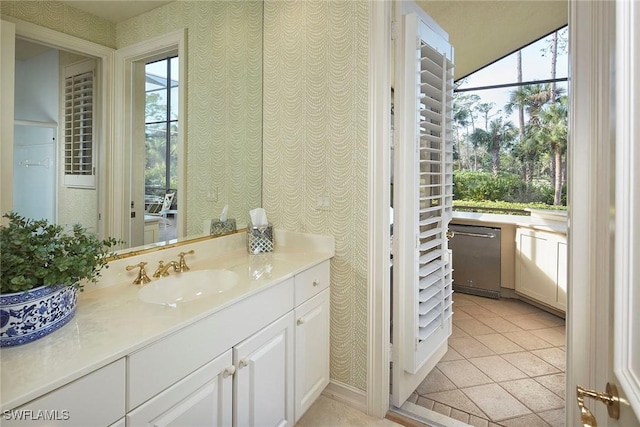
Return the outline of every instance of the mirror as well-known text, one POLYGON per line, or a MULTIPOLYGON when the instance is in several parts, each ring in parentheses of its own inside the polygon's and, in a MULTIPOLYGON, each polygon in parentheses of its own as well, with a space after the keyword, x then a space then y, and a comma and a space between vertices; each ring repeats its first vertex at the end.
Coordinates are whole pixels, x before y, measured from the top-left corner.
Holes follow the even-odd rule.
MULTIPOLYGON (((177 214, 183 222, 180 240, 203 236, 206 222, 218 217, 224 206, 229 204, 229 217, 235 218, 239 228, 243 228, 248 219, 248 210, 261 206, 262 180, 262 1, 229 2, 225 1, 204 2, 174 2, 118 24, 115 28, 118 48, 122 48, 150 40, 177 29, 187 28, 187 81, 186 125, 182 164, 185 170, 184 194, 177 194, 177 214)), ((39 11, 30 9, 18 17, 22 20, 41 23, 39 11)), ((120 216, 120 222, 129 222, 130 212, 111 212, 101 209, 103 216, 120 216)), ((125 166, 117 165, 107 174, 120 174, 126 168, 145 168, 137 163, 125 166)), ((106 38, 96 35, 96 41, 106 38)), ((106 235, 115 235, 107 229, 106 235)), ((100 197, 95 196, 96 205, 100 197)))

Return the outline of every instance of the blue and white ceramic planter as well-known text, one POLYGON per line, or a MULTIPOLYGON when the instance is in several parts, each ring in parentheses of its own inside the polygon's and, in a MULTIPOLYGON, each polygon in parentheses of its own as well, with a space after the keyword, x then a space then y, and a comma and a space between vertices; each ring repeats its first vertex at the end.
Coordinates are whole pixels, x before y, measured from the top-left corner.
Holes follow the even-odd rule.
POLYGON ((43 286, 27 291, 0 295, 0 347, 9 347, 29 343, 50 334, 70 321, 75 314, 78 288, 73 286, 60 285, 56 286, 43 286))

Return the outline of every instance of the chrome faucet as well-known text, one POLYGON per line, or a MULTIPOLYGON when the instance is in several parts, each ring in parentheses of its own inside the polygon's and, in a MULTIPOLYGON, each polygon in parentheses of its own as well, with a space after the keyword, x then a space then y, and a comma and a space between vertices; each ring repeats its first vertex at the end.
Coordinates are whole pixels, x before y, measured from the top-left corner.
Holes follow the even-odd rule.
POLYGON ((169 275, 169 271, 172 267, 174 271, 175 272, 180 272, 179 263, 175 261, 170 262, 165 265, 163 261, 159 261, 159 263, 158 267, 154 273, 152 277, 157 278, 164 276, 168 276, 169 275))

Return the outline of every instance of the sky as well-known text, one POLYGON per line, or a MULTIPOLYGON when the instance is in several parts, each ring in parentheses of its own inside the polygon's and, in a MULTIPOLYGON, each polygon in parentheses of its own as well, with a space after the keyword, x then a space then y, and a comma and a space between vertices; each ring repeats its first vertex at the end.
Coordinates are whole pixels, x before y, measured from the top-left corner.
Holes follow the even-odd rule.
MULTIPOLYGON (((499 61, 469 76, 466 83, 462 84, 459 88, 467 88, 517 82, 516 54, 514 53, 499 61)), ((523 81, 551 79, 551 56, 549 51, 543 55, 542 50, 547 46, 552 36, 548 36, 522 49, 522 63, 523 81)), ((502 88, 468 92, 466 94, 476 94, 482 97, 482 102, 495 102, 495 107, 491 110, 490 115, 497 115, 499 110, 503 110, 509 99, 509 93, 516 88, 502 88)), ((564 50, 558 49, 556 73, 557 78, 568 76, 568 55, 566 47, 564 50)), ((518 125, 517 110, 508 117, 514 125, 518 125)), ((556 86, 564 88, 566 93, 567 85, 565 81, 556 86)), ((564 30, 566 40, 566 26, 564 30)), ((479 125, 484 127, 484 122, 479 125)))

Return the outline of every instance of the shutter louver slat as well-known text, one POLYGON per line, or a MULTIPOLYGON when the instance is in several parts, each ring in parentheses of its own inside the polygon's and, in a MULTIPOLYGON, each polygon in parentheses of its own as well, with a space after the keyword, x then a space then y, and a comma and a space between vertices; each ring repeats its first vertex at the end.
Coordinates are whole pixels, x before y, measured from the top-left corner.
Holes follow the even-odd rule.
POLYGON ((72 186, 91 187, 95 186, 94 152, 93 148, 94 138, 93 120, 94 102, 94 63, 89 60, 84 63, 75 64, 65 69, 65 73, 72 73, 65 76, 64 102, 65 108, 65 129, 64 133, 65 137, 64 153, 65 157, 65 184, 72 186), (89 181, 80 180, 76 177, 86 177, 92 179, 89 181))
POLYGON ((419 198, 420 203, 431 205, 425 208, 431 216, 422 219, 418 223, 422 230, 419 234, 419 256, 417 261, 419 267, 418 322, 417 341, 422 342, 444 327, 444 322, 451 318, 451 297, 452 287, 450 263, 443 258, 443 224, 450 208, 452 185, 441 177, 452 170, 447 167, 452 162, 451 121, 448 114, 443 114, 442 111, 450 111, 453 83, 447 80, 448 62, 440 53, 423 43, 420 50, 420 79, 418 86, 421 94, 420 105, 421 110, 418 115, 420 165, 419 198))

